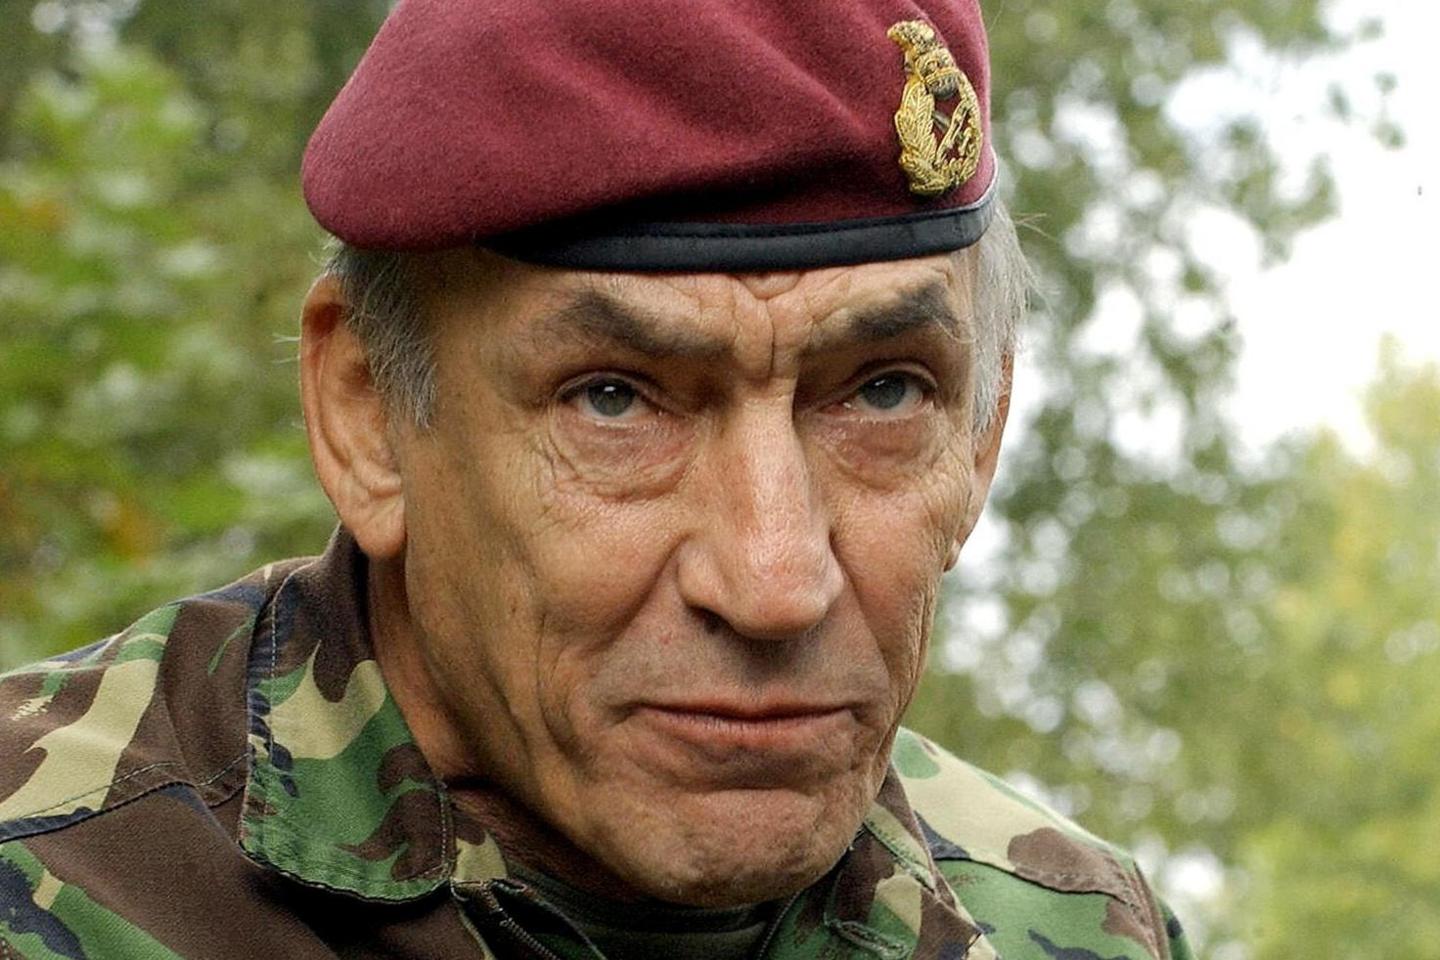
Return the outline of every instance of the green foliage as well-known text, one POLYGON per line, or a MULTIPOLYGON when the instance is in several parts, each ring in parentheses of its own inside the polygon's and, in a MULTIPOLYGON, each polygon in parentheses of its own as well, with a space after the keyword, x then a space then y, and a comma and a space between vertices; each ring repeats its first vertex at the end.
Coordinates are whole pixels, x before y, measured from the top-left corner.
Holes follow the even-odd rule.
POLYGON ((1306 448, 1296 468, 1296 516, 1275 547, 1290 560, 1271 597, 1273 662, 1259 682, 1233 696, 1232 707, 1239 715, 1270 718, 1267 729, 1250 744, 1249 767, 1235 771, 1241 805, 1257 812, 1235 824, 1238 859, 1251 868, 1261 900, 1256 957, 1289 957, 1352 942, 1393 957, 1427 957, 1440 935, 1440 789, 1435 788, 1433 744, 1440 741, 1440 703, 1432 693, 1440 661, 1440 381, 1440 369, 1405 370, 1391 349, 1369 396, 1368 414, 1378 447, 1361 460, 1350 456, 1331 438, 1306 448))
POLYGON ((1004 565, 1055 562, 1064 567, 1053 587, 1011 597, 1012 628, 973 638, 985 648, 967 673, 932 672, 910 718, 919 728, 1012 770, 1028 771, 1101 833, 1130 837, 1143 847, 1158 837, 1205 849, 1231 867, 1230 894, 1189 911, 1212 942, 1239 937, 1260 958, 1290 958, 1353 942, 1395 957, 1425 957, 1435 941, 1440 885, 1440 793, 1434 786, 1433 744, 1440 738, 1440 708, 1431 694, 1440 648, 1440 369, 1404 369, 1392 352, 1383 362, 1367 408, 1377 448, 1358 458, 1327 435, 1277 451, 1266 479, 1214 485, 1215 510, 1193 510, 1167 485, 1129 484, 1123 509, 1100 509, 1068 536, 1047 528, 1004 565))
MULTIPOLYGON (((1349 943, 1395 958, 1427 956, 1438 936, 1440 801, 1429 771, 1440 715, 1423 685, 1437 663, 1440 422, 1438 376, 1387 361, 1370 402, 1377 450, 1360 459, 1328 439, 1277 448, 1261 466, 1245 466, 1221 409, 1238 345, 1219 276, 1197 249, 1194 222, 1221 209, 1251 224, 1267 257, 1282 257, 1295 233, 1329 215, 1334 195, 1322 158, 1285 158, 1310 165, 1309 177, 1289 178, 1255 116, 1217 114, 1203 137, 1184 128, 1166 107, 1186 84, 1226 63, 1239 43, 1290 59, 1321 54, 1352 40, 1326 31, 1323 0, 1112 0, 1100 4, 986 0, 996 72, 995 122, 1010 203, 1023 221, 1043 290, 1017 392, 1028 419, 1006 450, 992 507, 1004 540, 982 568, 969 561, 945 612, 950 634, 912 709, 911 722, 984 767, 1025 775, 1100 832, 1141 848, 1170 883, 1185 862, 1215 858, 1228 882, 1215 896, 1181 900, 1188 923, 1207 944, 1242 943, 1256 960, 1345 950, 1349 943), (1164 424, 1173 446, 1156 454, 1124 441, 1134 423, 1164 424), (1119 312, 1137 316, 1132 338, 1097 348, 1096 327, 1119 312)), ((199 7, 142 0, 11 0, 0 9, 0 667, 24 662, 107 634, 163 600, 220 583, 272 558, 319 550, 334 519, 310 477, 296 403, 290 333, 321 239, 300 204, 295 176, 304 139, 389 7, 385 0, 219 1, 199 7)), ((1342 89, 1316 108, 1366 123, 1342 89)))
MULTIPOLYGON (((1179 88, 1221 64, 1242 41, 1287 58, 1321 54, 1347 41, 1326 32, 1320 3, 1209 3, 1120 0, 1104 5, 997 3, 989 13, 997 80, 995 107, 1000 153, 1009 158, 1014 208, 1034 229, 1026 244, 1040 274, 1043 304, 1030 329, 1030 370, 1017 377, 1017 397, 1042 395, 1018 443, 1005 451, 990 511, 999 521, 1002 544, 980 567, 965 562, 947 611, 948 635, 910 713, 911 723, 985 766, 1023 774, 1093 828, 1147 852, 1204 946, 1245 942, 1253 956, 1297 956, 1297 911, 1336 908, 1287 884, 1278 846, 1255 847, 1263 830, 1298 826, 1301 843, 1320 818, 1286 816, 1313 807, 1319 756, 1295 749, 1269 728, 1287 709, 1306 710, 1323 660, 1299 660, 1286 635, 1280 594, 1309 599, 1328 588, 1314 563, 1323 547, 1325 497, 1306 488, 1307 450, 1276 450, 1262 467, 1246 466, 1222 409, 1239 343, 1220 279, 1201 254, 1194 223, 1222 209, 1248 220, 1267 258, 1283 257, 1295 232, 1329 215, 1334 196, 1323 158, 1286 157, 1286 166, 1309 163, 1309 177, 1287 177, 1257 118, 1217 103, 1205 137, 1186 130, 1166 108, 1179 88), (1189 865, 1218 859, 1228 883, 1211 897, 1188 897, 1177 880, 1189 865), (1106 346, 1100 328, 1127 312, 1137 319, 1133 339, 1106 346), (1138 424, 1164 448, 1151 452, 1128 440, 1138 424), (1268 914, 1256 921, 1252 896, 1262 893, 1268 914)), ((1338 753, 1331 773, 1335 797, 1354 799, 1357 755, 1338 753)), ((1400 939, 1421 936, 1422 922, 1398 925, 1388 925, 1397 956, 1422 956, 1400 939)), ((1372 579, 1357 605, 1388 606, 1385 581, 1372 579)), ((1314 859, 1309 880, 1343 872, 1314 859)), ((1398 798, 1374 783, 1378 808, 1398 798)), ((1336 818, 1331 833, 1354 832, 1355 822, 1336 818)), ((1417 894, 1437 898, 1434 884, 1411 883, 1417 894)), ((1352 922, 1363 910, 1351 904, 1335 912, 1352 922)))
POLYGON ((214 114, 171 71, 137 47, 74 53, 65 71, 41 70, 16 104, 11 157, 0 166, 0 461, 6 465, 0 480, 0 628, 6 661, 50 652, 104 635, 161 597, 219 583, 279 551, 314 550, 328 530, 327 508, 309 480, 286 348, 275 337, 293 330, 294 297, 311 275, 316 232, 280 182, 254 175, 210 145, 214 114))

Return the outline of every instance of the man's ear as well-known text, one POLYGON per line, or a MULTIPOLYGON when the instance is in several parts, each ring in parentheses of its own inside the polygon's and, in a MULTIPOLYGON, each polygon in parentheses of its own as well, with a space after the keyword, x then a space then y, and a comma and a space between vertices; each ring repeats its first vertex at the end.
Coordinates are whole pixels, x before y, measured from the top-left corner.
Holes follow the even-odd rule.
POLYGON ((404 491, 384 402, 374 384, 362 345, 343 321, 346 306, 340 282, 328 273, 315 281, 305 300, 302 312, 300 359, 302 405, 313 463, 320 483, 344 524, 367 555, 377 560, 397 557, 405 543, 404 491))
POLYGON ((976 438, 969 494, 963 526, 950 547, 945 569, 950 570, 958 560, 961 548, 978 522, 996 471, 1003 433, 1008 417, 1013 371, 1013 355, 1007 353, 1002 360, 1001 382, 995 410, 987 429, 976 438))

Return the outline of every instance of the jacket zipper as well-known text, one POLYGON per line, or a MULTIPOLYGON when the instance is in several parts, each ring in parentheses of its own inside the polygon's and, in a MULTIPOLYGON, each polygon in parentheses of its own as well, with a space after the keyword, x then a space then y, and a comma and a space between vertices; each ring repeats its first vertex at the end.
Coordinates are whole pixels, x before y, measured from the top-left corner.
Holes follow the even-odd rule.
POLYGON ((778 934, 779 929, 793 906, 800 896, 800 891, 792 894, 770 924, 758 947, 751 955, 753 960, 763 960, 766 956, 773 941, 778 934))
MULTIPOLYGON (((536 960, 563 960, 513 919, 496 898, 489 882, 480 886, 478 891, 484 904, 483 924, 474 924, 478 927, 499 928, 512 938, 536 960)), ((495 947, 484 940, 483 929, 477 929, 476 933, 480 936, 484 949, 495 953, 495 947)), ((457 896, 457 905, 463 915, 466 911, 465 898, 457 896)), ((473 924, 474 920, 466 919, 473 924)))
POLYGON ((504 929, 534 955, 537 960, 560 960, 560 958, 506 914, 502 914, 502 918, 497 925, 504 929))

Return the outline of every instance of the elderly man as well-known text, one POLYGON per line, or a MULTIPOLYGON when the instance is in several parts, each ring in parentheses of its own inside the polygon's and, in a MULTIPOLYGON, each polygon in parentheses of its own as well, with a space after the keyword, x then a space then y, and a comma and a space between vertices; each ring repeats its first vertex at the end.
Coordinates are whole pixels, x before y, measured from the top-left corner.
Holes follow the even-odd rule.
POLYGON ((2 957, 829 958, 1160 958, 1189 956, 1178 928, 1127 857, 898 725, 923 667, 940 575, 954 563, 987 498, 1005 422, 1014 321, 1023 304, 1024 266, 995 192, 984 37, 975 0, 550 4, 402 0, 318 129, 305 157, 306 200, 340 244, 303 305, 301 391, 315 470, 341 521, 324 557, 274 564, 222 590, 164 606, 106 642, 10 675, 0 685, 0 937, 2 957))

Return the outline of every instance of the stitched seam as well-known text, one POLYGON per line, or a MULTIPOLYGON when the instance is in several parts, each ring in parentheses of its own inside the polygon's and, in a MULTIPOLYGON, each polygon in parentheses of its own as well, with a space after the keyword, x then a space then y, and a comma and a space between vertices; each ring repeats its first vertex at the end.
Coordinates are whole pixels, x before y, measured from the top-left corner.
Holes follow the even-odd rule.
MULTIPOLYGON (((268 610, 270 624, 269 665, 265 680, 273 683, 278 665, 278 608, 291 581, 298 572, 298 568, 285 578, 276 592, 268 610)), ((447 865, 448 841, 448 822, 442 815, 442 846, 440 859, 435 866, 404 880, 396 881, 402 883, 418 881, 443 874, 447 865)), ((271 711, 265 727, 266 732, 265 743, 266 755, 263 762, 266 766, 273 767, 272 757, 276 734, 274 719, 274 704, 270 703, 271 711)), ((254 832, 257 845, 265 848, 271 822, 279 817, 255 817, 253 822, 257 824, 254 832)), ((364 874, 342 868, 337 872, 356 883, 369 879, 364 874)), ((292 875, 308 883, 318 883, 314 879, 295 874, 269 861, 280 872, 292 875)), ((268 795, 269 785, 262 782, 264 795, 268 795)), ((242 824, 247 819, 242 811, 242 824)), ((335 869, 336 864, 329 864, 330 869, 335 869)), ((319 881, 320 886, 330 886, 319 881)), ((375 899, 396 899, 380 897, 375 899)), ((408 899, 411 894, 400 899, 408 899)))
MULTIPOLYGON (((398 882, 408 882, 416 880, 420 880, 453 872, 453 866, 449 858, 450 819, 448 815, 448 809, 442 806, 439 810, 441 822, 441 854, 437 863, 427 870, 404 879, 398 882)), ((432 790, 432 794, 436 799, 439 807, 439 794, 437 790, 432 790)))
MULTIPOLYGON (((1045 879, 1051 879, 1059 881, 1070 880, 1075 880, 1097 876, 1092 872, 1066 872, 1052 871, 1036 868, 1029 868, 1024 872, 1045 879)), ((1129 896, 1134 897, 1134 890, 1127 881, 1121 884, 1129 896)))
POLYGON ((212 801, 206 801, 207 808, 212 810, 224 804, 233 798, 243 790, 244 785, 243 781, 237 783, 227 791, 221 794, 212 801))
POLYGON ((214 773, 208 777, 191 784, 193 786, 199 787, 208 786, 220 779, 237 767, 246 756, 246 751, 243 750, 214 773))
MULTIPOLYGON (((426 895, 429 891, 406 893, 395 896, 383 896, 368 892, 361 892, 349 887, 344 887, 303 875, 267 860, 259 860, 265 867, 307 886, 320 889, 350 898, 368 902, 393 903, 405 903, 426 895)), ((251 860, 257 860, 252 855, 251 860)))
POLYGON ((111 805, 94 811, 77 821, 70 821, 49 827, 11 834, 0 840, 0 845, 7 843, 18 842, 30 837, 40 836, 66 829, 80 822, 84 822, 117 810, 144 799, 171 786, 177 785, 192 786, 181 780, 168 780, 153 785, 111 805))
POLYGON ((1085 895, 1096 894, 1106 896, 1134 911, 1135 907, 1130 898, 1134 892, 1117 892, 1112 885, 1104 886, 1093 883, 1071 889, 1063 889, 1049 885, 1055 882, 1094 879, 1096 875, 1092 873, 1063 873, 1038 870, 1028 870, 1024 872, 1002 866, 987 860, 972 857, 967 860, 954 859, 950 862, 971 862, 1003 874, 1063 895, 1068 894, 1085 895))
MULTIPOLYGON (((278 609, 287 588, 296 571, 292 571, 282 582, 269 605, 267 612, 270 622, 270 637, 269 666, 264 680, 273 682, 278 663, 278 609)), ((274 720, 274 705, 266 697, 270 708, 270 714, 265 725, 266 736, 264 742, 266 754, 262 762, 268 767, 273 767, 273 749, 275 741, 274 720)), ((264 846, 271 817, 260 817, 255 819, 257 826, 255 831, 257 844, 264 846)), ((262 790, 262 800, 268 800, 269 784, 259 780, 262 790)), ((247 687, 247 708, 250 705, 249 691, 247 687)), ((242 810, 242 824, 246 818, 242 810)))
MULTIPOLYGON (((1127 871, 1121 868, 1121 879, 1129 896, 1124 902, 1134 918, 1143 929, 1149 930, 1149 926, 1139 914, 1139 905, 1141 901, 1138 890, 1131 875, 1131 871, 1127 871)), ((1147 946, 1154 947, 1153 942, 1147 946)))
MULTIPOLYGON (((1077 873, 1044 871, 1032 869, 1022 873, 1016 871, 1016 875, 1026 879, 1032 877, 1040 884, 1078 881, 1094 878, 1095 874, 1087 872, 1077 873)), ((1107 894, 1133 910, 1135 906, 1133 889, 1128 882, 1122 882, 1120 891, 1113 889, 1113 883, 1102 886, 1098 883, 1093 885, 1100 892, 1107 894)))
POLYGON ((1140 927, 1146 931, 1148 942, 1147 947, 1154 953, 1154 944, 1150 929, 1151 925, 1139 913, 1137 891, 1132 878, 1127 870, 1124 877, 1124 881, 1132 899, 1127 905, 1130 913, 1140 927))
POLYGON ((436 865, 418 876, 441 875, 453 875, 454 863, 451 852, 451 810, 448 803, 448 798, 441 792, 442 788, 438 786, 432 791, 441 821, 441 843, 440 856, 436 865))
POLYGON ((844 940, 884 960, 899 960, 905 953, 905 945, 902 941, 855 921, 826 918, 826 926, 844 940))
MULTIPOLYGON (((32 818, 92 795, 110 790, 124 782, 145 773, 165 767, 180 767, 180 762, 167 760, 154 763, 131 771, 124 775, 113 780, 47 806, 11 818, 11 822, 32 818)), ((189 778, 176 777, 167 782, 174 784, 181 784, 195 788, 207 786, 223 776, 235 767, 244 754, 242 753, 211 776, 197 780, 189 778)), ((115 805, 102 807, 94 812, 98 814, 127 801, 118 801, 115 805)))
MULTIPOLYGON (((92 795, 109 790, 139 775, 164 767, 182 767, 181 761, 165 760, 134 769, 119 777, 48 805, 11 818, 11 821, 27 819, 44 814, 49 811, 92 795)), ((231 770, 245 754, 242 753, 215 773, 204 779, 177 778, 170 782, 185 784, 192 787, 207 786, 231 770)))
MULTIPOLYGON (((428 891, 404 892, 391 896, 374 893, 366 882, 372 879, 364 873, 333 863, 327 864, 327 871, 339 879, 364 887, 363 891, 351 886, 340 886, 266 860, 273 869, 308 885, 321 887, 365 899, 395 902, 414 899, 428 891)), ((405 879, 389 881, 393 885, 424 883, 437 871, 435 867, 405 879)), ((307 870, 312 864, 306 863, 301 866, 307 870)))
POLYGON ((1126 907, 1137 924, 1144 932, 1146 940, 1146 946, 1153 956, 1158 957, 1162 956, 1155 942, 1155 934, 1153 922, 1142 916, 1135 906, 1127 903, 1126 907))
POLYGON ((881 830, 867 820, 864 824, 865 829, 873 836, 898 860, 907 867, 910 873, 922 882, 923 886, 933 891, 933 877, 929 876, 927 872, 921 870, 920 866, 913 856, 904 850, 881 830))
MULTIPOLYGON (((171 767, 180 765, 175 761, 160 761, 134 770, 105 784, 102 784, 70 797, 55 802, 48 806, 37 809, 15 817, 10 821, 27 819, 44 814, 59 807, 108 790, 124 782, 147 772, 163 767, 171 767)), ((178 780, 174 782, 188 782, 183 780, 178 780)))
POLYGON ((948 857, 949 862, 973 862, 1042 886, 1054 883, 1065 883, 1077 881, 1090 881, 1083 891, 1058 890, 1055 892, 1088 892, 1105 894, 1133 909, 1143 898, 1136 897, 1136 891, 1123 870, 1118 871, 1120 875, 1118 882, 1114 879, 1117 870, 1072 872, 1049 870, 1030 866, 1022 870, 1005 862, 969 851, 965 857, 948 857), (1100 882, 1107 878, 1112 881, 1101 887, 1100 882))
POLYGON ((1132 915, 1142 929, 1146 932, 1152 954, 1157 957, 1164 956, 1157 939, 1157 919, 1153 913, 1154 909, 1143 896, 1138 884, 1138 865, 1134 871, 1126 871, 1125 876, 1126 882, 1135 898, 1134 903, 1127 904, 1132 915), (1149 916, 1141 916, 1139 906, 1142 902, 1151 907, 1146 912, 1149 916))

